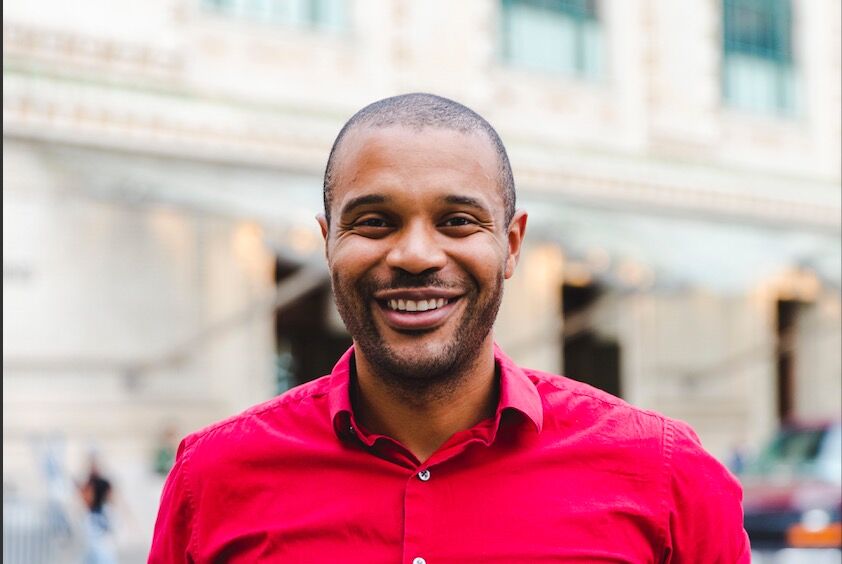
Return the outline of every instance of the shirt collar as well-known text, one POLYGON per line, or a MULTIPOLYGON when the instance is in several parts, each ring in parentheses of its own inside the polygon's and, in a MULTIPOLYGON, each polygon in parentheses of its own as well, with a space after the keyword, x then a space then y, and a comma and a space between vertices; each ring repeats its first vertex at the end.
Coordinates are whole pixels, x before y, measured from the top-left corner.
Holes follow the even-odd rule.
MULTIPOLYGON (((498 419, 500 414, 507 409, 514 410, 521 413, 532 422, 537 432, 541 431, 543 423, 543 410, 541 398, 534 384, 522 370, 495 343, 494 348, 495 364, 499 371, 500 379, 500 397, 497 409, 498 419)), ((334 367, 330 376, 329 405, 331 420, 337 433, 341 437, 347 436, 349 429, 354 420, 350 397, 351 378, 354 347, 352 346, 342 356, 334 367)))
POLYGON ((353 345, 341 356, 331 372, 328 400, 330 415, 335 431, 340 438, 347 437, 351 423, 352 411, 350 391, 351 369, 353 360, 354 350, 353 345))
POLYGON ((523 414, 532 422, 537 432, 541 432, 543 421, 543 408, 541 398, 535 385, 518 365, 502 351, 495 342, 494 348, 495 362, 500 374, 500 398, 497 411, 499 413, 506 409, 513 409, 523 414))

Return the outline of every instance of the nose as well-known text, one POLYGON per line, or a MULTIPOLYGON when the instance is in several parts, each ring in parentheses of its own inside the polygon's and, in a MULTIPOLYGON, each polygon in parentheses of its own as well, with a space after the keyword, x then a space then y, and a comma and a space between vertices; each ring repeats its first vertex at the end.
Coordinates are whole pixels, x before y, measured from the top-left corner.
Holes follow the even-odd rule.
POLYGON ((438 239, 439 234, 434 226, 425 224, 421 222, 414 222, 404 227, 398 238, 394 240, 394 245, 388 252, 386 259, 387 265, 396 269, 400 269, 413 274, 418 274, 430 270, 439 270, 445 266, 447 257, 438 239))

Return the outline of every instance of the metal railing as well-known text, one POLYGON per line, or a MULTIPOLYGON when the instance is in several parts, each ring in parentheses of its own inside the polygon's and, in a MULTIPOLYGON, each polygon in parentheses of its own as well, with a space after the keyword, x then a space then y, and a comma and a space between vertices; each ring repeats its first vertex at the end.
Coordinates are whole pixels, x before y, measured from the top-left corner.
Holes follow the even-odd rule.
POLYGON ((79 546, 78 541, 63 509, 48 501, 33 501, 14 496, 4 496, 3 505, 3 564, 48 564, 77 561, 79 557, 79 546))

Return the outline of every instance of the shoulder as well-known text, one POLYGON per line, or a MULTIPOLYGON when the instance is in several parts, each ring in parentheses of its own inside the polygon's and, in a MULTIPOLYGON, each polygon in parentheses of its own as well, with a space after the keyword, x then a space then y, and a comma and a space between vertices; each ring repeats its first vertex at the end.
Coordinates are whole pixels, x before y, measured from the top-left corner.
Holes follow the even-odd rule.
POLYGON ((573 426, 612 433, 619 438, 635 439, 652 438, 661 441, 665 438, 667 428, 678 422, 656 412, 635 406, 618 397, 584 383, 562 376, 536 370, 526 369, 525 373, 535 385, 542 400, 545 420, 569 427, 573 426))
POLYGON ((612 459, 633 456, 638 465, 646 466, 649 471, 655 471, 665 479, 672 473, 690 473, 708 470, 718 473, 720 465, 703 447, 697 435, 689 424, 654 411, 635 406, 617 397, 584 383, 561 376, 534 370, 524 370, 539 392, 543 407, 545 427, 566 437, 575 437, 593 448, 603 447, 612 453, 612 459))
POLYGON ((214 461, 234 452, 244 453, 264 445, 267 439, 290 439, 297 433, 306 433, 328 424, 327 396, 329 391, 330 376, 325 376, 289 390, 278 396, 249 408, 240 413, 209 425, 186 436, 179 448, 179 455, 192 460, 202 458, 201 454, 205 452, 212 453, 214 461))
POLYGON ((693 469, 698 462, 709 462, 718 471, 720 465, 703 447, 698 435, 688 423, 653 411, 635 406, 615 396, 584 383, 561 376, 534 370, 524 370, 537 388, 542 399, 545 418, 570 428, 588 429, 594 432, 602 431, 618 441, 630 441, 639 445, 642 440, 652 439, 657 441, 666 464, 673 470, 693 469))
POLYGON ((636 406, 586 384, 560 376, 532 370, 524 370, 539 391, 543 403, 545 426, 555 430, 557 441, 577 441, 581 457, 591 457, 611 467, 613 472, 634 475, 651 483, 661 524, 663 548, 674 561, 696 561, 692 555, 708 555, 698 561, 722 561, 747 562, 748 544, 742 527, 741 490, 739 483, 719 461, 705 450, 697 434, 688 423, 636 406), (722 539, 719 544, 709 542, 711 538, 722 539))

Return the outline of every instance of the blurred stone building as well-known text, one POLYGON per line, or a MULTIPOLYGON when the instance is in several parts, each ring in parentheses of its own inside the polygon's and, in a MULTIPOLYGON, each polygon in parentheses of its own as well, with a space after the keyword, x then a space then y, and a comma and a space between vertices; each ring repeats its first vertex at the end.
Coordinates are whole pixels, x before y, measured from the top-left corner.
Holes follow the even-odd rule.
POLYGON ((151 2, 5 1, 3 73, 4 483, 33 492, 41 481, 32 442, 60 432, 70 468, 92 444, 103 453, 137 521, 129 542, 148 543, 160 484, 150 471, 161 433, 174 429, 179 436, 327 371, 349 341, 332 306, 315 215, 321 208, 321 176, 332 139, 352 112, 374 99, 410 91, 430 91, 463 101, 495 124, 509 150, 522 206, 530 212, 527 246, 518 272, 509 284, 497 328, 497 340, 521 364, 567 374, 694 425, 708 448, 722 458, 737 442, 757 442, 784 420, 839 416, 842 383, 840 288, 840 3, 836 0, 694 0, 687 2, 555 0, 158 0, 151 2))

